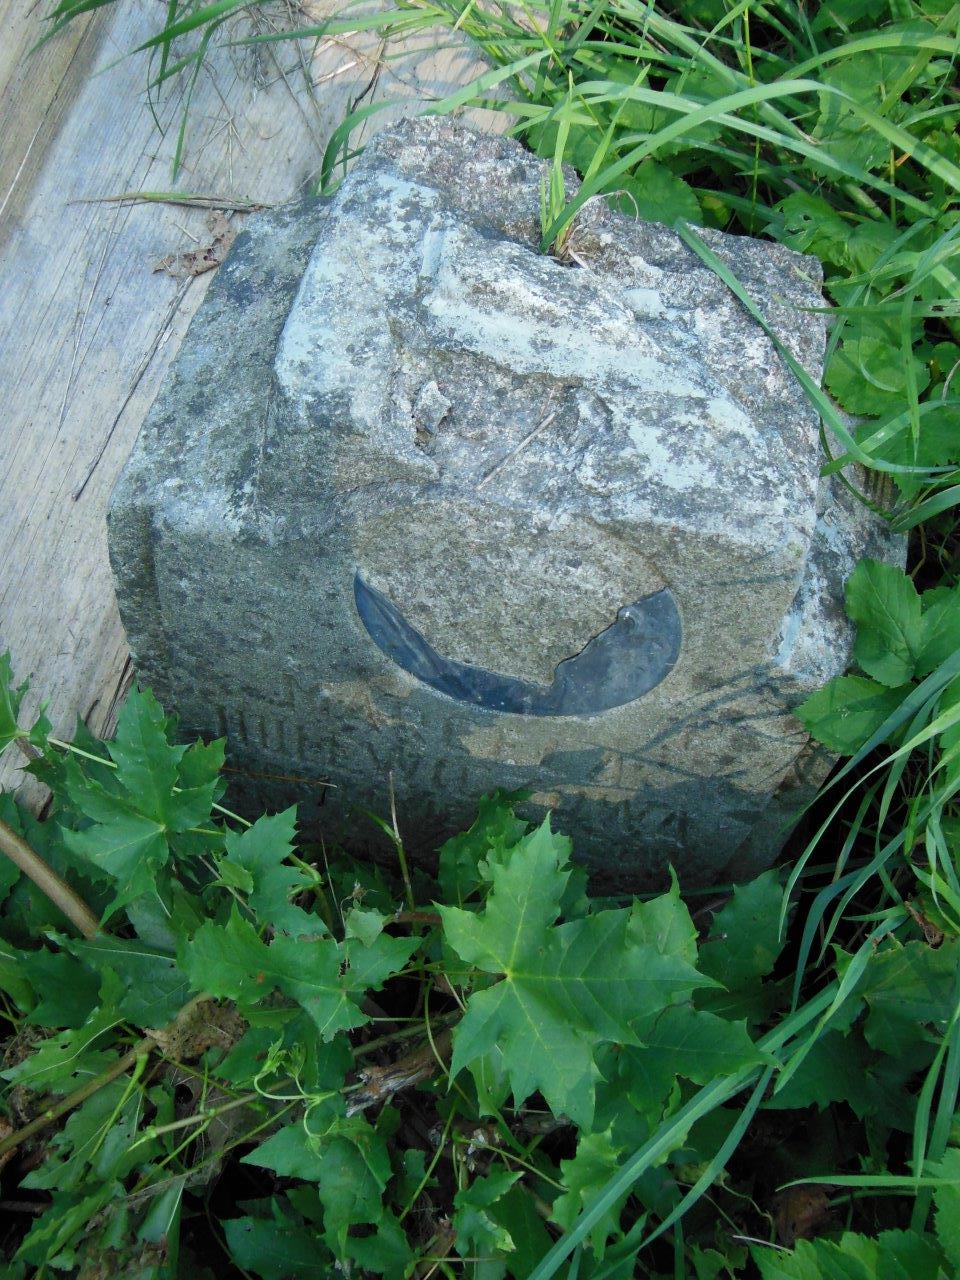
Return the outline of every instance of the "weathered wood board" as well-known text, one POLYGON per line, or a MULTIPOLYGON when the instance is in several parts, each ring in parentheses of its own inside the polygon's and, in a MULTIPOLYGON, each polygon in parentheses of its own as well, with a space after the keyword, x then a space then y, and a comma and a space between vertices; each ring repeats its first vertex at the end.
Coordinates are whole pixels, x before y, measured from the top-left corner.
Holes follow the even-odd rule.
MULTIPOLYGON (((159 9, 149 0, 125 0, 68 30, 30 57, 27 52, 43 28, 40 10, 0 0, 0 128, 4 128, 0 176, 0 387, 3 399, 0 513, 0 651, 9 647, 18 678, 31 678, 30 709, 42 698, 57 731, 69 734, 78 714, 99 734, 108 728, 130 676, 128 655, 114 600, 106 547, 105 510, 113 485, 211 275, 179 279, 153 269, 160 260, 210 244, 209 211, 163 203, 104 202, 104 198, 133 191, 168 191, 187 81, 169 85, 159 101, 159 131, 145 103, 146 57, 122 57, 155 31, 159 9)), ((179 192, 215 195, 223 205, 277 204, 294 196, 316 175, 325 143, 357 97, 405 100, 369 121, 372 129, 477 75, 479 68, 463 48, 409 50, 400 62, 383 62, 374 36, 220 49, 205 63, 192 96, 179 192)), ((291 21, 289 5, 237 16, 235 37, 291 21)), ((25 798, 40 798, 9 753, 0 763, 0 786, 19 786, 25 798)), ((296 13, 300 25, 323 16, 313 5, 296 13)))

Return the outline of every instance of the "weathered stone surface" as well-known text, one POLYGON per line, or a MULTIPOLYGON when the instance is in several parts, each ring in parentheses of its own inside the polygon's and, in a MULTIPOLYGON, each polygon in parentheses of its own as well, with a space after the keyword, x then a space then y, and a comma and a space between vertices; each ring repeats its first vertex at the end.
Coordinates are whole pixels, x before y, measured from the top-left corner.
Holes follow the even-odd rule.
MULTIPOLYGON (((141 675, 190 729, 229 735, 233 758, 256 802, 298 800, 331 838, 350 828, 354 806, 384 811, 392 772, 401 824, 411 845, 427 848, 469 819, 479 794, 496 787, 530 789, 534 813, 553 808, 589 864, 636 888, 659 881, 671 860, 687 884, 746 874, 776 857, 786 821, 826 767, 789 711, 802 696, 847 664, 851 636, 842 611, 842 582, 861 554, 897 558, 903 552, 863 510, 819 478, 818 419, 771 343, 724 286, 671 231, 590 205, 575 227, 576 266, 537 253, 541 164, 517 146, 438 120, 405 124, 377 138, 333 200, 251 219, 207 297, 112 501, 110 542, 120 606, 141 675)), ((704 232, 796 357, 819 378, 824 342, 820 292, 817 262, 768 243, 704 232)))

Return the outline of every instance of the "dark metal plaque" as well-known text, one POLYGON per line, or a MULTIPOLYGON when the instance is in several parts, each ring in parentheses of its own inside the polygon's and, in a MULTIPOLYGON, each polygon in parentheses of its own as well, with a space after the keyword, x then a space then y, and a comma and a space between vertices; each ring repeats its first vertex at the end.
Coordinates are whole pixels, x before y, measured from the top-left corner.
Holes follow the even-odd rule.
POLYGON ((364 626, 380 650, 411 675, 441 693, 462 702, 495 711, 528 716, 588 716, 607 711, 636 700, 658 685, 675 666, 682 643, 682 624, 676 600, 667 587, 619 610, 615 622, 590 640, 579 653, 558 663, 552 684, 545 686, 442 657, 404 617, 388 597, 365 582, 358 571, 354 583, 356 606, 364 626))

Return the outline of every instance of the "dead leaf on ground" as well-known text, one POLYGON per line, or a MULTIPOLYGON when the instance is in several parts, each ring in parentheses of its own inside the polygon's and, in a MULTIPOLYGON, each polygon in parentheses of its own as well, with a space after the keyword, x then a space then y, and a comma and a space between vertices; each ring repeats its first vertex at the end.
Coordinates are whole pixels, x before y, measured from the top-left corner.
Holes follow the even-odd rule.
POLYGON ((790 1249, 798 1239, 811 1239, 827 1226, 830 1217, 829 1198, 824 1188, 820 1186, 798 1186, 787 1188, 778 1199, 775 1222, 778 1242, 790 1249))
POLYGON ((945 936, 943 931, 920 910, 908 901, 906 905, 910 914, 922 932, 927 943, 932 949, 937 949, 943 944, 945 936))
POLYGON ((190 1060, 198 1057, 211 1048, 231 1049, 244 1033, 248 1025, 230 1002, 205 999, 189 1004, 170 1025, 161 1029, 145 1029, 166 1057, 176 1060, 190 1060))
POLYGON ((163 272, 178 280, 183 280, 203 274, 220 266, 224 260, 238 232, 222 211, 217 210, 211 213, 206 222, 212 238, 206 245, 167 256, 155 264, 154 273, 163 272))

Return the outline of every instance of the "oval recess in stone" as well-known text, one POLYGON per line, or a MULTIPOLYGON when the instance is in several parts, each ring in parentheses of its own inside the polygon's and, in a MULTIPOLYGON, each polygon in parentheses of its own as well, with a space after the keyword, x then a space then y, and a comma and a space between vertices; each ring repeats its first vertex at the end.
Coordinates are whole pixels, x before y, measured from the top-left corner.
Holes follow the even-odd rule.
POLYGON ((666 587, 618 610, 615 622, 590 640, 580 652, 559 663, 549 687, 444 657, 404 617, 388 596, 366 583, 358 570, 354 580, 355 607, 368 633, 379 649, 413 677, 455 700, 493 711, 532 716, 591 716, 633 702, 658 685, 674 667, 682 644, 682 624, 673 593, 666 587))
POLYGON ((545 518, 541 511, 490 500, 478 505, 475 492, 450 475, 414 501, 402 500, 379 512, 362 511, 353 539, 350 573, 358 567, 364 580, 386 596, 405 619, 440 656, 468 666, 507 674, 535 685, 550 686, 559 663, 583 650, 589 641, 610 626, 622 605, 637 601, 670 585, 629 529, 609 529, 588 518, 557 512, 545 518))

